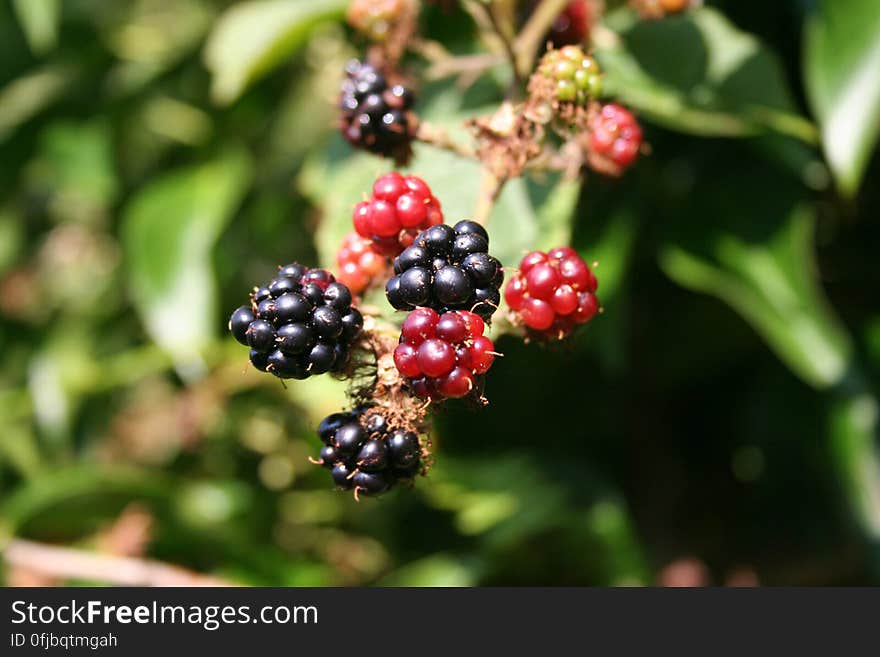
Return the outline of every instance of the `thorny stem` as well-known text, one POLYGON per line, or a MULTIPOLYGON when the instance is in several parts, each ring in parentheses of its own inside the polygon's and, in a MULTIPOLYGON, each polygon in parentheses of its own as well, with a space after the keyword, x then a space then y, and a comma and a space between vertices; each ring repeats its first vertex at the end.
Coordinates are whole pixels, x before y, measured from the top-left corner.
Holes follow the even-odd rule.
POLYGON ((463 87, 468 87, 481 75, 486 71, 506 61, 504 57, 491 53, 480 53, 471 55, 452 56, 435 60, 424 74, 425 79, 436 80, 455 75, 459 77, 458 84, 463 87))
POLYGON ((425 122, 421 122, 415 137, 418 141, 429 144, 441 149, 449 151, 466 158, 473 159, 477 158, 476 153, 470 145, 462 144, 452 139, 446 130, 432 125, 425 122))
POLYGON ((478 0, 463 0, 462 4, 466 11, 470 14, 485 37, 496 43, 497 50, 503 52, 514 72, 516 86, 520 86, 524 78, 520 73, 516 65, 517 58, 514 43, 499 23, 491 8, 478 0))
POLYGON ((529 75, 534 61, 544 38, 556 18, 565 8, 570 0, 542 0, 538 6, 533 12, 516 38, 513 47, 516 57, 514 65, 518 77, 522 79, 529 75))

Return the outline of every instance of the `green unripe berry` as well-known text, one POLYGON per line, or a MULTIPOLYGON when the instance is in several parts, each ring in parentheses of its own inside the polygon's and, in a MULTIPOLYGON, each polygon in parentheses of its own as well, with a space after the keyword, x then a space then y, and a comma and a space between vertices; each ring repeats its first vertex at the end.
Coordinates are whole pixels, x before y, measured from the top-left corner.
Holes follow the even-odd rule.
POLYGON ((559 80, 556 86, 556 96, 559 101, 566 102, 570 102, 575 100, 577 96, 577 89, 574 83, 568 80, 559 80))
POLYGON ((554 66, 553 77, 559 80, 573 80, 578 70, 575 63, 567 60, 560 61, 554 66))
POLYGON ((590 86, 590 82, 591 74, 586 70, 582 69, 578 69, 575 73, 574 77, 574 81, 576 86, 579 90, 589 90, 591 85, 590 86))
POLYGON ((598 96, 601 88, 601 73, 597 61, 592 57, 584 53, 583 49, 578 46, 567 46, 558 50, 550 50, 543 57, 538 67, 538 74, 554 83, 555 98, 558 102, 569 103, 575 103, 582 106, 598 96))

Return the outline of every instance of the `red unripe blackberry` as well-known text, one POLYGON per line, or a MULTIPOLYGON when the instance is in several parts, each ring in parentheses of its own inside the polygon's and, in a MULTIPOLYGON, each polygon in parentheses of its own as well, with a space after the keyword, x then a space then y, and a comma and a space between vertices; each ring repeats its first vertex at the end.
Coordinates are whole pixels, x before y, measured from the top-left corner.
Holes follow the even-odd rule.
POLYGON ((417 433, 393 425, 379 408, 359 407, 348 413, 335 413, 323 419, 318 428, 318 434, 324 445, 320 452, 320 459, 314 462, 328 469, 337 487, 347 490, 354 490, 355 496, 379 494, 392 488, 400 482, 410 480, 420 471, 423 452, 417 433))
POLYGON ((472 390, 474 386, 474 374, 469 370, 461 366, 457 366, 437 382, 437 392, 448 398, 459 398, 467 396, 472 390))
POLYGON ((405 377, 410 378, 415 378, 421 376, 422 372, 418 363, 418 348, 412 344, 406 343, 401 343, 394 349, 393 358, 398 371, 405 377))
POLYGON ((455 350, 448 342, 435 338, 424 341, 418 348, 417 360, 420 370, 427 376, 433 378, 439 378, 446 375, 454 368, 456 361, 455 350))
POLYGON ((353 212, 353 224, 356 231, 361 237, 372 240, 373 251, 387 257, 394 257, 411 244, 418 232, 444 222, 440 204, 424 181, 414 176, 404 176, 394 171, 379 177, 374 183, 371 198, 356 205, 353 212))
POLYGON ((532 267, 538 264, 546 263, 549 259, 546 253, 539 251, 534 251, 525 255, 520 262, 520 272, 523 274, 527 274, 532 267))
POLYGON ((435 329, 440 319, 440 317, 437 312, 430 308, 416 308, 407 316, 402 325, 402 337, 409 344, 417 346, 426 340, 435 337, 435 329))
POLYGON ((374 183, 372 191, 373 198, 393 202, 404 193, 408 190, 404 176, 397 172, 390 172, 379 177, 374 183))
POLYGON ((421 398, 438 400, 470 396, 481 387, 480 377, 491 367, 495 354, 493 344, 490 339, 482 335, 486 324, 477 314, 466 311, 451 311, 439 315, 429 308, 417 308, 411 312, 404 322, 401 333, 401 342, 396 348, 393 355, 395 364, 401 375, 406 379, 413 394, 421 398))
POLYGON ((544 300, 549 300, 561 281, 557 268, 547 263, 540 263, 530 268, 526 274, 526 285, 530 296, 544 300))
POLYGON ((578 325, 588 322, 600 308, 595 293, 598 282, 589 267, 571 247, 558 247, 546 253, 535 251, 523 257, 519 270, 507 283, 504 293, 505 300, 516 319, 526 326, 530 334, 548 339, 560 339, 566 336, 578 325))
POLYGON ((612 103, 603 106, 599 113, 593 118, 590 127, 589 147, 591 164, 594 168, 612 173, 618 173, 632 165, 638 156, 642 144, 643 136, 642 130, 632 113, 619 105, 612 103))
POLYGON ((555 318, 555 313, 551 305, 546 301, 536 298, 525 298, 520 314, 520 317, 527 327, 540 331, 545 331, 551 327, 555 318))

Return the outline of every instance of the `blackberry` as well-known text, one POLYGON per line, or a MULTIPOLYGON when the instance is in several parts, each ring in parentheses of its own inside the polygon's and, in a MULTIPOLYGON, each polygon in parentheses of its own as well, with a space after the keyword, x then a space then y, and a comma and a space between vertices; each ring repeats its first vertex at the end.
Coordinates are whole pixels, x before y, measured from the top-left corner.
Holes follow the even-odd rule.
POLYGON ((508 306, 515 313, 517 320, 524 324, 533 336, 552 340, 563 339, 578 326, 591 320, 598 310, 599 304, 595 294, 598 283, 586 262, 570 247, 559 247, 546 253, 538 251, 531 252, 522 259, 519 270, 506 285, 504 295, 508 306))
POLYGON ((356 498, 360 495, 376 495, 386 492, 401 482, 410 480, 420 472, 423 464, 423 452, 418 436, 415 432, 394 426, 379 408, 359 407, 348 413, 335 413, 323 419, 318 428, 318 434, 323 443, 318 463, 329 470, 336 485, 344 490, 354 490, 356 498))
POLYGON ((340 115, 339 127, 344 138, 353 146, 384 157, 391 157, 400 164, 405 164, 411 156, 411 143, 417 127, 417 119, 411 110, 413 103, 412 93, 403 85, 386 79, 384 75, 369 64, 351 60, 346 67, 347 76, 343 84, 339 103, 340 115))
POLYGON ((360 313, 352 304, 352 294, 346 286, 336 281, 330 272, 320 269, 309 269, 297 263, 280 267, 277 275, 267 285, 257 288, 251 296, 251 307, 243 306, 234 311, 229 322, 229 328, 236 340, 250 348, 250 361, 259 371, 268 371, 280 378, 305 379, 312 375, 326 372, 343 373, 349 363, 352 345, 362 330, 363 319, 360 313))
POLYGON ((395 276, 386 284, 386 295, 390 304, 398 310, 409 310, 421 306, 443 313, 456 310, 468 310, 488 321, 497 308, 500 297, 499 288, 503 280, 502 265, 497 259, 488 254, 489 236, 485 229, 474 221, 463 220, 452 227, 442 224, 431 227, 418 235, 413 244, 404 250, 394 261, 395 276))
POLYGON ((438 400, 471 396, 482 399, 482 379, 492 364, 496 355, 493 344, 483 333, 485 326, 483 320, 476 314, 465 311, 451 311, 440 315, 430 308, 417 308, 408 315, 402 325, 400 342, 393 353, 393 359, 400 374, 405 377, 413 393, 420 398, 438 400))

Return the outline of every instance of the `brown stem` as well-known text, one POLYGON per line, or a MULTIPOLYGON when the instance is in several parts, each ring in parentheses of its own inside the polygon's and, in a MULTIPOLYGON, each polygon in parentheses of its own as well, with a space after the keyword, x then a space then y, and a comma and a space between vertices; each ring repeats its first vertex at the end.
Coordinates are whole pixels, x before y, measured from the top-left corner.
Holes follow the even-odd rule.
POLYGON ((452 139, 446 130, 432 125, 426 122, 421 122, 414 138, 421 142, 432 145, 438 148, 452 152, 466 158, 475 159, 477 154, 470 145, 462 144, 452 139))
POLYGON ((512 48, 516 54, 515 66, 518 77, 525 79, 530 73, 536 56, 548 31, 557 17, 565 8, 570 0, 543 0, 532 13, 515 40, 512 48))
POLYGON ((125 586, 231 586, 230 582, 196 573, 174 565, 152 560, 105 555, 72 548, 53 546, 21 539, 10 539, 3 550, 3 558, 9 567, 18 567, 56 578, 95 581, 125 586))
POLYGON ((487 225, 491 215, 491 213, 507 179, 498 177, 488 170, 484 170, 483 178, 481 184, 479 195, 474 212, 474 220, 482 225, 487 225))
POLYGON ((471 16, 485 37, 495 43, 497 50, 503 53, 513 69, 516 86, 520 85, 523 79, 520 75, 516 65, 516 53, 513 41, 510 35, 505 31, 490 7, 477 0, 463 0, 462 4, 464 8, 471 16))
POLYGON ((490 53, 480 53, 472 55, 454 56, 436 60, 424 73, 424 78, 428 80, 436 80, 455 75, 472 80, 481 75, 486 71, 506 61, 504 57, 490 53))

